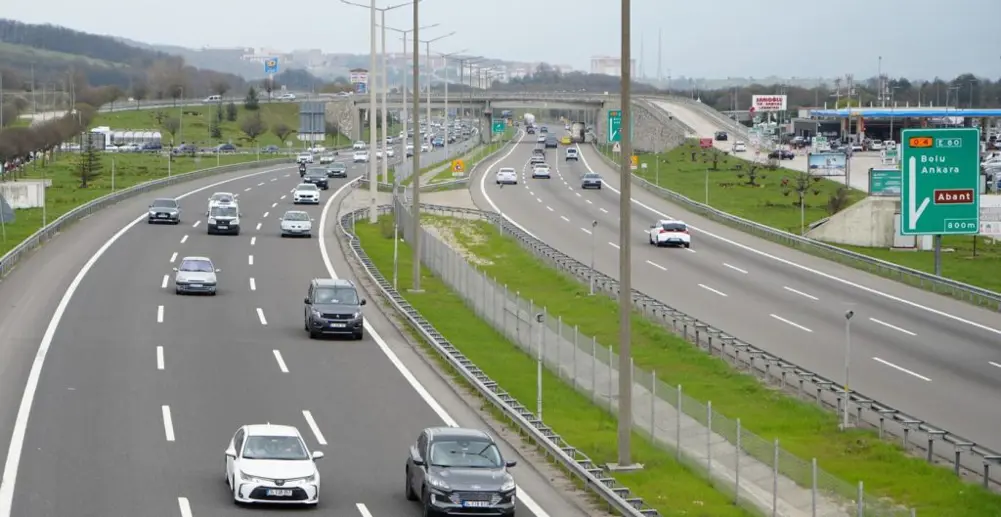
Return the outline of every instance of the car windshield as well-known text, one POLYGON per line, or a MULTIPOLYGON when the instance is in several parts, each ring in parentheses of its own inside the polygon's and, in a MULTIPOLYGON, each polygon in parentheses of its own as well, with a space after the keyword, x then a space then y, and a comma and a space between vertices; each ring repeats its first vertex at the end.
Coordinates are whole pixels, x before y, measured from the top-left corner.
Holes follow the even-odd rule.
POLYGON ((213 217, 237 217, 238 212, 236 207, 232 206, 216 206, 211 208, 210 215, 213 217))
POLYGON ((342 162, 336 162, 331 165, 332 170, 333 169, 345 169, 346 165, 342 162))
POLYGON ((507 168, 503 168, 498 171, 498 174, 511 174, 516 173, 514 169, 507 168))
POLYGON ((153 207, 164 208, 176 208, 177 204, 175 200, 171 199, 156 199, 152 204, 153 207))
POLYGON ((503 464, 499 451, 495 444, 489 441, 481 440, 466 441, 462 440, 443 440, 433 442, 430 449, 430 461, 432 466, 445 467, 478 468, 501 468, 503 464))
POLYGON ((290 460, 295 461, 308 460, 309 456, 301 440, 294 436, 249 436, 243 450, 243 458, 253 460, 290 460))
POLYGON ((592 180, 596 180, 600 179, 600 175, 593 173, 589 173, 584 175, 584 178, 587 179, 592 180))
POLYGON ((183 260, 179 268, 179 271, 188 272, 197 272, 210 273, 215 271, 210 261, 202 260, 192 260, 183 260))
POLYGON ((296 190, 301 191, 316 191, 317 189, 318 188, 314 185, 310 184, 302 184, 297 187, 296 190))
POLYGON ((353 288, 343 287, 325 287, 316 289, 314 296, 314 303, 321 304, 332 304, 355 305, 359 303, 357 292, 353 288))
POLYGON ((304 221, 309 220, 309 215, 305 212, 297 211, 293 212, 291 211, 285 213, 282 220, 289 221, 304 221))
POLYGON ((682 232, 687 231, 687 226, 682 223, 676 223, 671 222, 667 223, 663 223, 662 227, 665 231, 674 232, 682 232))

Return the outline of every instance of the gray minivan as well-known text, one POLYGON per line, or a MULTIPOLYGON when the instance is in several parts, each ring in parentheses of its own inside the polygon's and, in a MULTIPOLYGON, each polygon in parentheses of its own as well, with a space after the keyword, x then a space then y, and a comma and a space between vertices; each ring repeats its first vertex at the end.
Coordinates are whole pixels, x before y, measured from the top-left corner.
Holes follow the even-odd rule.
POLYGON ((353 339, 360 340, 364 337, 362 306, 366 305, 366 300, 362 298, 354 283, 345 279, 313 279, 310 283, 307 295, 304 301, 304 327, 312 340, 325 335, 351 335, 353 339))

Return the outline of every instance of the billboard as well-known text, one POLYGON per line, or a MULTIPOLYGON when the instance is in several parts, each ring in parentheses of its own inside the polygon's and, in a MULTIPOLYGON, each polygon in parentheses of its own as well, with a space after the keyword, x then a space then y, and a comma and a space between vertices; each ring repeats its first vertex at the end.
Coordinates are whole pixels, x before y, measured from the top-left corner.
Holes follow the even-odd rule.
POLYGON ((831 152, 819 152, 808 154, 808 170, 811 175, 824 176, 838 176, 845 175, 846 165, 847 160, 845 153, 831 152))
POLYGON ((349 77, 350 82, 353 86, 354 94, 365 95, 368 91, 368 71, 364 69, 351 69, 349 77))
POLYGON ((751 110, 756 113, 767 112, 777 112, 787 110, 787 95, 753 95, 752 97, 751 110))
POLYGON ((902 171, 898 168, 871 168, 869 171, 869 195, 880 197, 900 197, 902 186, 902 171))

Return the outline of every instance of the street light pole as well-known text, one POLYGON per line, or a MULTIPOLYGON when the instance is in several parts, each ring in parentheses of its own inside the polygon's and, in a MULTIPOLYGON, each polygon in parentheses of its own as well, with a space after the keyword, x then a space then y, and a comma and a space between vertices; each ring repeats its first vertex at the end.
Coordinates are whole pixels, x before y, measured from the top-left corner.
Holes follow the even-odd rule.
POLYGON ((598 220, 593 220, 591 226, 592 226, 591 237, 592 235, 591 244, 591 257, 590 264, 589 287, 589 295, 594 295, 594 286, 595 264, 596 233, 596 227, 598 224, 598 220))
POLYGON ((448 88, 449 84, 447 60, 449 57, 466 52, 467 48, 462 50, 453 52, 448 54, 440 53, 439 54, 443 59, 443 67, 445 75, 444 97, 445 125, 444 153, 447 160, 449 157, 449 135, 452 130, 448 123, 449 121, 448 94, 448 88))
POLYGON ((383 183, 388 183, 389 139, 388 116, 387 117, 388 107, 387 99, 388 87, 388 76, 386 39, 385 18, 387 9, 381 9, 381 50, 382 54, 381 73, 381 104, 382 108, 381 113, 382 139, 383 152, 382 169, 382 175, 383 183))
POLYGON ((632 119, 631 100, 631 0, 621 0, 621 52, 620 91, 622 123, 620 166, 620 187, 619 206, 620 210, 619 261, 619 334, 617 459, 619 468, 632 468, 631 452, 632 414, 631 296, 631 220, 631 157, 633 152, 631 138, 632 119))
POLYGON ((849 412, 850 390, 850 369, 851 347, 851 320, 854 315, 854 311, 848 310, 845 314, 846 323, 845 328, 845 337, 844 390, 843 415, 842 430, 847 430, 849 426, 849 412))
MULTIPOLYGON (((457 32, 454 31, 447 34, 428 40, 419 40, 426 45, 425 60, 427 71, 427 96, 426 117, 426 121, 428 129, 429 145, 430 143, 431 106, 431 90, 433 71, 431 70, 430 53, 430 44, 453 35, 457 32)), ((415 42, 417 40, 415 34, 415 42)), ((416 50, 414 55, 417 55, 416 50)))
MULTIPOLYGON (((405 153, 408 139, 408 124, 409 112, 407 104, 407 90, 406 79, 401 75, 402 103, 401 115, 402 120, 403 142, 402 148, 404 156, 401 158, 405 161, 406 157, 405 153)), ((405 30, 389 27, 384 25, 385 29, 402 34, 404 63, 406 63, 407 57, 407 34, 414 32, 414 28, 405 30)), ((420 30, 438 27, 439 23, 419 27, 420 30)))
POLYGON ((421 149, 416 138, 419 134, 419 71, 419 36, 420 32, 419 19, 419 4, 415 2, 413 6, 413 24, 414 42, 412 78, 413 84, 413 108, 415 141, 411 172, 412 176, 412 190, 413 194, 412 207, 412 292, 421 293, 421 276, 420 201, 420 161, 421 149))

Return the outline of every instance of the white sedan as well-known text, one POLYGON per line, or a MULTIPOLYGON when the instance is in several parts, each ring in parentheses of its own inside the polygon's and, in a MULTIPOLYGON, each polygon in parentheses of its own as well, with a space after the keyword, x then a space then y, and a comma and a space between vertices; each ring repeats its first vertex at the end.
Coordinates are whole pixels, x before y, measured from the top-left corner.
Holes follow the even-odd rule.
POLYGON ((747 148, 745 142, 741 141, 736 141, 733 145, 732 150, 734 153, 741 152, 746 152, 747 148))
POLYGON ((294 236, 300 236, 311 237, 312 223, 312 219, 307 212, 296 210, 288 210, 280 219, 280 227, 281 237, 294 236))
POLYGON ((691 237, 686 223, 678 220, 664 219, 651 226, 648 232, 649 236, 649 244, 657 246, 678 246, 686 248, 690 248, 691 242, 691 237))
POLYGON ((385 154, 387 158, 394 158, 395 156, 395 152, 394 148, 390 147, 386 149, 386 154, 385 154))
POLYGON ((551 170, 549 164, 542 164, 536 164, 533 169, 532 174, 532 179, 551 179, 551 170))
POLYGON ((500 185, 505 184, 511 184, 518 185, 517 173, 515 169, 510 167, 501 167, 496 174, 496 184, 500 185))
POLYGON ((320 192, 318 188, 315 184, 308 183, 304 183, 298 185, 293 192, 293 204, 320 204, 320 192))
POLYGON ((242 426, 234 435, 225 451, 225 479, 232 491, 233 500, 238 504, 249 503, 290 504, 316 506, 319 502, 320 476, 315 462, 324 456, 319 450, 310 453, 298 429, 292 426, 264 424, 242 426))
POLYGON ((358 141, 354 142, 352 147, 355 151, 368 149, 367 148, 367 144, 365 142, 361 141, 358 141))
POLYGON ((353 163, 367 163, 369 160, 369 155, 368 151, 361 150, 363 151, 355 151, 353 154, 353 163))

